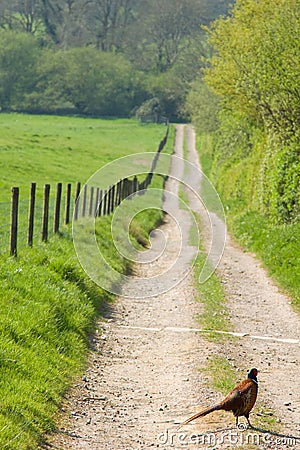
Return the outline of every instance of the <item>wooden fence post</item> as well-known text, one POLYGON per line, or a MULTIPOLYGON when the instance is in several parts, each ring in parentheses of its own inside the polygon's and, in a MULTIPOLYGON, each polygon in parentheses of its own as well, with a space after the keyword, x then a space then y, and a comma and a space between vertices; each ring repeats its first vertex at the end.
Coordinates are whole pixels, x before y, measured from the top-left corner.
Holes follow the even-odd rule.
POLYGON ((19 188, 17 187, 13 187, 12 189, 12 193, 11 214, 11 226, 10 253, 11 255, 16 257, 17 255, 17 245, 18 223, 18 216, 19 194, 19 188))
POLYGON ((93 210, 94 194, 94 188, 95 187, 91 186, 90 190, 90 194, 89 211, 89 217, 92 217, 93 215, 93 210))
POLYGON ((68 183, 67 186, 66 202, 65 215, 65 224, 68 225, 70 221, 70 213, 71 195, 71 183, 68 183))
POLYGON ((110 212, 111 214, 114 210, 115 202, 115 185, 113 185, 110 190, 111 192, 111 197, 110 208, 110 212))
POLYGON ((82 213, 82 217, 85 217, 86 213, 87 196, 87 186, 85 183, 83 190, 83 198, 82 213))
POLYGON ((138 180, 136 176, 135 176, 133 180, 133 193, 136 193, 138 190, 138 180))
POLYGON ((104 190, 103 197, 102 214, 104 217, 107 213, 107 190, 104 190))
POLYGON ((53 227, 54 233, 58 233, 59 232, 60 218, 61 201, 62 191, 62 183, 58 183, 57 185, 56 194, 55 210, 54 219, 54 229, 53 227))
POLYGON ((96 196, 94 212, 94 217, 98 217, 99 215, 100 196, 100 189, 98 186, 96 189, 96 196))
POLYGON ((31 183, 30 198, 29 210, 28 221, 28 245, 32 247, 33 243, 34 225, 35 202, 36 194, 36 183, 31 183))
POLYGON ((122 181, 122 200, 124 200, 127 196, 127 178, 124 178, 122 181))
POLYGON ((81 188, 81 184, 82 183, 78 182, 76 188, 75 200, 74 215, 74 220, 78 220, 79 211, 80 193, 81 188))
POLYGON ((121 181, 119 180, 116 186, 116 206, 120 205, 121 199, 120 200, 121 186, 121 181))
POLYGON ((50 186, 49 184, 45 184, 44 189, 44 202, 43 209, 42 228, 42 241, 47 241, 48 237, 48 232, 49 212, 49 204, 50 190, 50 186))
POLYGON ((98 213, 98 217, 101 217, 99 216, 104 215, 102 214, 103 204, 103 197, 104 193, 103 190, 100 190, 99 194, 99 198, 98 213))

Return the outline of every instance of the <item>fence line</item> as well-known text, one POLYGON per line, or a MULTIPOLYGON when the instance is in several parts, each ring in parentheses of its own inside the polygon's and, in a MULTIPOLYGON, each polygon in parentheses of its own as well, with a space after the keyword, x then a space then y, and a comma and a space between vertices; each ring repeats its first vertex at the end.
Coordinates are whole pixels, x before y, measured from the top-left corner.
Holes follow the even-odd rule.
MULTIPOLYGON (((48 184, 44 184, 42 207, 38 207, 37 196, 37 187, 36 183, 31 183, 29 196, 28 211, 27 219, 23 210, 20 209, 20 204, 24 205, 24 200, 20 201, 20 190, 17 186, 12 188, 11 196, 10 231, 5 232, 1 232, 1 230, 7 227, 0 222, 0 236, 10 235, 9 247, 11 256, 17 256, 18 248, 18 237, 26 235, 26 245, 33 247, 34 239, 39 237, 39 233, 42 242, 47 242, 51 232, 55 234, 59 233, 62 222, 67 225, 71 222, 71 212, 72 202, 74 206, 73 220, 77 221, 81 217, 96 217, 105 216, 111 214, 120 203, 129 196, 139 191, 146 190, 151 183, 159 155, 165 146, 168 138, 169 130, 169 125, 165 136, 160 143, 158 149, 152 162, 151 169, 142 182, 139 181, 135 175, 132 179, 124 178, 105 189, 101 189, 97 186, 92 186, 84 185, 81 194, 81 183, 77 181, 74 191, 74 199, 72 199, 72 183, 67 183, 65 196, 63 193, 63 183, 57 183, 55 189, 48 184), (27 230, 20 230, 20 216, 22 212, 22 220, 26 221, 27 230), (55 192, 53 210, 51 207, 51 201, 53 200, 50 196, 50 192, 55 192), (50 219, 53 219, 52 231, 50 228, 50 219), (37 221, 41 227, 38 233, 37 221), (37 212, 41 212, 41 216, 37 217, 37 212)), ((5 246, 0 240, 0 254, 5 246)), ((0 205, 9 205, 9 202, 2 203, 0 205)), ((7 216, 7 213, 2 213, 1 217, 7 216)))

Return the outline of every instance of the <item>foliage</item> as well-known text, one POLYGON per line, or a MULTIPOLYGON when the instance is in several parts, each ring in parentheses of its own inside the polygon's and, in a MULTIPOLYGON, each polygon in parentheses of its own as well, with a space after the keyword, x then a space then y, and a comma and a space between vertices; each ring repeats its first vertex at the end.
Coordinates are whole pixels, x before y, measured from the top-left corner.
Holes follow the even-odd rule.
POLYGON ((142 122, 159 122, 164 116, 164 111, 160 103, 160 102, 159 98, 153 97, 151 99, 147 100, 137 109, 135 114, 138 119, 142 122))
POLYGON ((185 106, 187 113, 191 116, 194 123, 200 133, 212 133, 218 129, 219 121, 218 117, 219 109, 219 102, 218 98, 201 79, 196 79, 193 83, 190 91, 187 96, 185 106))
POLYGON ((33 89, 36 75, 36 62, 39 56, 40 50, 37 42, 33 36, 20 33, 14 33, 10 31, 6 31, 0 30, 0 107, 3 109, 9 109, 19 104, 23 101, 25 95, 33 89))
POLYGON ((141 76, 124 57, 99 51, 93 48, 76 48, 69 50, 54 52, 45 52, 39 66, 39 76, 36 88, 32 94, 27 96, 27 110, 37 112, 53 112, 68 109, 76 111, 82 114, 102 116, 129 116, 132 109, 145 95, 141 76))
POLYGON ((174 0, 171 2, 168 0, 147 0, 140 6, 141 14, 144 18, 138 31, 138 39, 128 44, 140 48, 141 52, 146 53, 152 69, 158 72, 162 73, 172 68, 185 50, 190 45, 192 38, 200 32, 201 16, 202 3, 192 0, 174 0))
POLYGON ((147 87, 150 94, 152 98, 158 98, 159 100, 160 106, 165 115, 171 120, 181 115, 180 114, 179 105, 183 105, 185 94, 184 85, 173 72, 171 69, 170 71, 153 76, 148 76, 148 82, 147 87))
POLYGON ((206 80, 224 100, 229 108, 238 110, 263 121, 268 130, 277 131, 286 137, 297 132, 300 117, 299 100, 299 81, 300 49, 298 36, 300 27, 299 2, 292 2, 284 0, 257 2, 250 0, 238 0, 234 8, 232 16, 215 22, 212 28, 211 37, 211 43, 216 51, 211 60, 211 68, 206 70, 206 80))
POLYGON ((225 201, 242 205, 268 215, 275 222, 291 222, 299 219, 300 178, 299 165, 300 114, 299 81, 300 49, 298 37, 300 30, 299 1, 291 2, 284 0, 257 2, 253 0, 238 0, 233 8, 230 16, 215 21, 209 31, 210 41, 214 51, 209 61, 209 66, 204 69, 204 80, 196 81, 189 96, 187 107, 200 131, 214 134, 214 145, 212 157, 212 175, 225 201), (208 94, 208 89, 214 92, 216 99, 212 94, 208 94), (203 88, 204 81, 209 87, 203 88))
POLYGON ((228 1, 224 0, 221 6, 215 9, 215 0, 209 6, 205 0, 168 1, 148 0, 144 2, 133 0, 70 0, 38 0, 27 2, 2 0, 0 7, 0 25, 2 32, 0 39, 0 78, 3 87, 0 97, 0 107, 12 110, 48 113, 78 112, 82 114, 109 116, 129 116, 147 100, 158 96, 164 114, 174 118, 182 116, 184 100, 191 80, 195 77, 200 65, 200 56, 207 53, 206 39, 200 25, 208 22, 211 17, 225 11, 228 1))

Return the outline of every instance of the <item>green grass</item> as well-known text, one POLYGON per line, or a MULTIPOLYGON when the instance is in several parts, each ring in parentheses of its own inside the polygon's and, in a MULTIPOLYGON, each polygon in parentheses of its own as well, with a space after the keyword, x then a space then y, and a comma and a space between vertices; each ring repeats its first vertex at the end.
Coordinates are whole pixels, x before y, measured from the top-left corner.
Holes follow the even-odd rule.
POLYGON ((213 388, 217 391, 221 393, 225 396, 233 389, 237 382, 242 380, 237 380, 237 374, 234 368, 229 363, 226 358, 219 356, 213 355, 209 360, 208 365, 206 369, 208 371, 211 382, 210 383, 213 388))
POLYGON ((200 251, 196 260, 194 272, 195 287, 196 287, 198 294, 198 300, 202 303, 203 311, 199 317, 199 321, 202 328, 209 331, 208 337, 213 340, 222 341, 224 338, 228 340, 228 336, 217 333, 219 331, 223 331, 225 332, 232 331, 232 326, 230 322, 229 312, 227 306, 227 299, 221 282, 217 274, 213 273, 208 280, 203 283, 199 284, 199 277, 207 255, 200 251))
MULTIPOLYGON (((40 116, 20 114, 0 114, 0 229, 0 253, 9 252, 10 209, 11 187, 16 186, 20 188, 18 247, 26 245, 26 235, 28 216, 29 193, 31 181, 37 183, 37 195, 35 219, 35 229, 34 240, 39 241, 41 237, 42 211, 44 183, 51 184, 50 196, 50 223, 49 232, 52 233, 56 185, 59 181, 63 183, 63 198, 61 223, 64 219, 63 215, 65 206, 66 183, 72 183, 72 209, 75 192, 75 186, 77 182, 85 183, 97 171, 113 161, 117 161, 124 156, 138 153, 155 152, 160 141, 165 136, 166 126, 159 124, 141 124, 134 120, 122 119, 108 120, 74 117, 40 116)), ((107 188, 110 184, 114 174, 106 170, 100 176, 101 188, 107 188)), ((173 130, 171 128, 170 139, 164 152, 171 152, 173 130)))
POLYGON ((43 116, 16 114, 0 114, 0 158, 1 164, 0 201, 10 201, 10 187, 19 186, 25 193, 32 181, 42 186, 46 183, 66 182, 73 183, 78 181, 85 182, 94 172, 108 163, 125 155, 142 152, 155 152, 160 141, 164 136, 166 129, 164 125, 151 124, 143 125, 134 120, 121 119, 109 120, 73 117, 43 116))
MULTIPOLYGON (((114 301, 113 295, 95 284, 81 267, 76 255, 70 228, 63 227, 61 233, 51 238, 47 244, 34 245, 33 249, 24 247, 19 252, 17 258, 11 258, 4 255, 0 256, 0 278, 1 282, 0 305, 0 391, 0 448, 12 450, 35 450, 42 444, 45 433, 55 430, 55 421, 64 395, 74 380, 83 372, 87 359, 90 337, 96 322, 108 304, 114 301)), ((165 127, 153 125, 141 126, 133 121, 101 121, 97 119, 65 118, 13 115, 0 115, 2 121, 0 154, 9 153, 1 161, 1 184, 1 192, 5 192, 12 185, 26 186, 33 179, 39 183, 85 179, 99 166, 127 153, 146 151, 155 151, 165 132, 165 127), (68 141, 72 141, 72 159, 64 145, 68 141), (82 156, 82 148, 87 152, 82 156), (25 154, 25 159, 17 157, 25 154), (12 133, 15 125, 16 135, 12 133), (43 159, 41 154, 49 156, 43 159)), ((86 232, 94 231, 103 255, 118 274, 129 273, 132 268, 130 258, 123 257, 117 250, 112 239, 112 215, 96 220, 96 229, 90 230, 90 224, 81 223, 85 233, 81 238, 88 239, 86 232)), ((136 201, 127 201, 132 230, 131 239, 136 248, 146 243, 149 231, 159 223, 162 213, 159 207, 136 214, 136 201)), ((149 197, 145 196, 140 197, 138 206, 143 210, 147 208, 149 197)), ((129 225, 121 223, 119 239, 127 236, 129 225)), ((161 190, 163 181, 161 177, 154 177, 153 185, 161 190)), ((173 144, 172 134, 165 151, 170 152, 173 144)), ((104 268, 98 264, 97 271, 103 275, 104 268)), ((160 206, 160 197, 156 196, 155 203, 160 206)))
POLYGON ((54 430, 54 416, 63 395, 73 376, 77 375, 83 368, 88 342, 87 338, 101 305, 109 300, 109 295, 95 286, 84 273, 77 260, 70 235, 55 237, 49 244, 37 246, 34 250, 25 249, 20 257, 0 260, 1 272, 0 326, 1 330, 0 373, 1 398, 0 403, 0 448, 19 449, 35 448, 34 444, 41 441, 43 432, 54 430))

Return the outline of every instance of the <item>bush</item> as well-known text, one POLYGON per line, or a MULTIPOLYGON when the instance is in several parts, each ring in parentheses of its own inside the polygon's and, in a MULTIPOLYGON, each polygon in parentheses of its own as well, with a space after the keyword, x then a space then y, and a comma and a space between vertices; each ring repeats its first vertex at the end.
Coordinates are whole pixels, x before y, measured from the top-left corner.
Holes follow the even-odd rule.
POLYGON ((67 51, 45 52, 39 64, 39 80, 33 93, 27 99, 32 103, 28 107, 38 111, 54 111, 61 109, 72 108, 82 114, 105 116, 129 116, 131 111, 143 95, 143 86, 141 77, 122 56, 102 52, 93 48, 75 48, 67 51))
POLYGON ((26 33, 19 33, 1 30, 0 33, 0 107, 3 109, 21 109, 27 93, 31 92, 34 87, 36 79, 36 63, 40 55, 40 49, 37 41, 33 36, 26 33))

